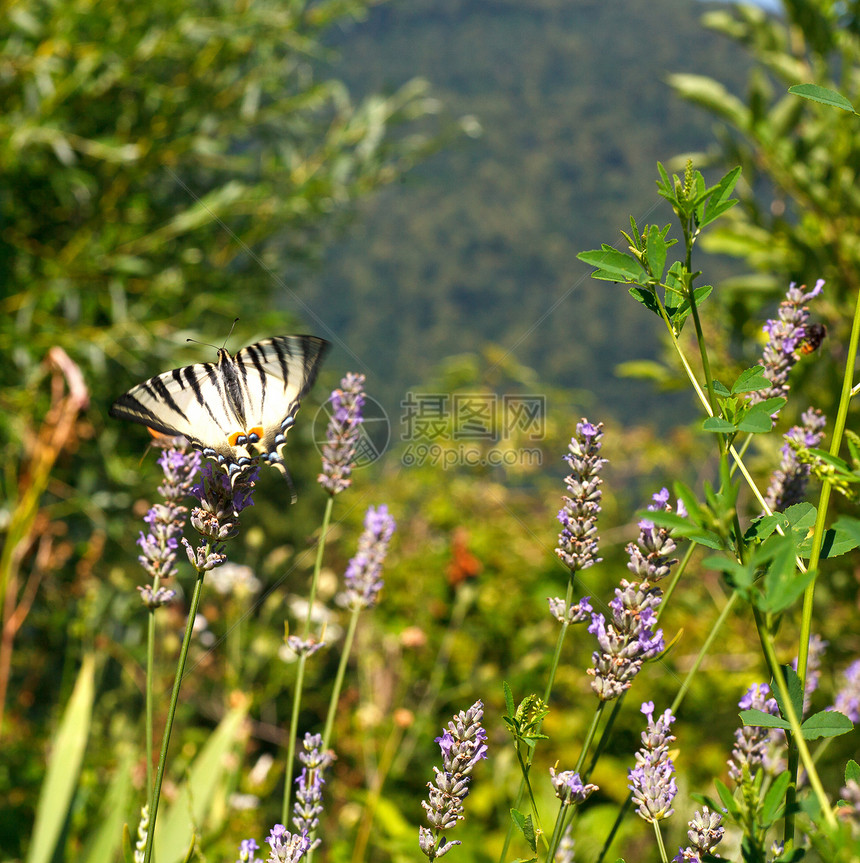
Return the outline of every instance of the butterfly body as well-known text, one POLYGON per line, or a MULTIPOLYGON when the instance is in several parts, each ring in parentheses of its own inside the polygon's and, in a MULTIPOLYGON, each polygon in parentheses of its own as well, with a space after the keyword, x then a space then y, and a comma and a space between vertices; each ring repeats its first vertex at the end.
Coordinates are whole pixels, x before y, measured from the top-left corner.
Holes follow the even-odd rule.
POLYGON ((217 363, 206 362, 178 368, 149 379, 120 396, 110 409, 110 415, 142 424, 164 435, 182 435, 205 456, 215 459, 232 478, 258 456, 287 476, 281 452, 302 400, 314 382, 328 346, 327 341, 311 336, 283 336, 269 338, 241 349, 234 357, 225 348, 219 349, 217 363))

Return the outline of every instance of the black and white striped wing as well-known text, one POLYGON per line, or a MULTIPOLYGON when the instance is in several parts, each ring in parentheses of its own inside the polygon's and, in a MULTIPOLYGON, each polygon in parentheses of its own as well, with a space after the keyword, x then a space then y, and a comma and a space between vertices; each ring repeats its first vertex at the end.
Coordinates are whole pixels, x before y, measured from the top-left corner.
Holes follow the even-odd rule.
MULTIPOLYGON (((311 336, 283 336, 270 338, 241 349, 233 360, 241 390, 247 439, 239 442, 253 455, 262 455, 265 460, 283 473, 281 450, 286 442, 286 434, 294 423, 301 401, 313 385, 329 345, 325 340, 311 336)), ((245 453, 237 453, 240 459, 245 453)))
POLYGON ((183 435, 196 449, 233 460, 233 448, 229 441, 230 436, 237 428, 237 420, 232 411, 219 365, 212 363, 202 363, 175 369, 152 378, 136 386, 118 398, 109 410, 110 416, 135 422, 166 435, 183 435))

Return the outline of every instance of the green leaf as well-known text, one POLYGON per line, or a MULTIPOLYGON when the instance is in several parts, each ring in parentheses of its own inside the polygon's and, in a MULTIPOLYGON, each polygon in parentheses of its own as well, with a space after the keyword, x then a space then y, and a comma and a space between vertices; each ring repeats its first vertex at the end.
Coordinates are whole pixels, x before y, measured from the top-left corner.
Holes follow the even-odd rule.
POLYGON ((763 367, 759 365, 747 369, 741 373, 734 383, 731 390, 731 394, 737 394, 768 389, 772 384, 763 374, 763 367))
POLYGON ((819 103, 825 104, 853 113, 857 113, 849 100, 836 91, 814 84, 799 84, 789 87, 788 92, 819 103))
POLYGON ((735 817, 740 816, 740 808, 732 793, 723 782, 717 779, 714 783, 718 793, 720 800, 727 812, 735 817))
POLYGON ((790 723, 786 720, 779 716, 775 716, 757 709, 748 709, 740 712, 739 715, 744 726, 775 728, 790 730, 790 723))
POLYGON ((653 278, 657 281, 661 281, 666 260, 668 247, 662 234, 654 225, 649 229, 646 244, 646 259, 653 278))
POLYGON ((675 537, 681 536, 702 545, 717 550, 722 549, 722 544, 718 535, 697 525, 677 514, 663 511, 654 512, 643 510, 636 514, 641 518, 647 519, 660 526, 671 528, 675 537))
POLYGON ((628 289, 629 294, 641 304, 658 316, 662 316, 655 296, 653 290, 636 285, 628 289))
POLYGON ((706 418, 703 422, 702 429, 706 431, 729 434, 737 431, 738 427, 724 418, 715 416, 706 418))
MULTIPOLYGON (((860 521, 849 516, 840 516, 829 530, 825 532, 821 553, 821 558, 829 558, 838 556, 852 550, 860 545, 860 521)), ((800 546, 801 553, 808 553, 812 546, 812 538, 810 534, 800 546)))
POLYGON ((587 251, 578 254, 577 257, 585 263, 597 268, 597 272, 591 274, 593 278, 614 281, 630 281, 639 283, 644 285, 648 283, 647 274, 638 261, 630 255, 604 244, 602 249, 587 251))
POLYGON ((802 723, 801 727, 804 739, 811 740, 836 737, 853 731, 854 726, 850 719, 839 711, 831 710, 824 710, 810 716, 802 723))
POLYGON ((846 765, 844 775, 846 784, 850 781, 852 781, 860 783, 860 764, 850 758, 846 765))
POLYGON ((503 681, 503 688, 506 707, 507 712, 507 716, 513 718, 515 714, 515 705, 511 689, 509 685, 506 681, 503 681))
POLYGON ((511 816, 514 823, 521 832, 532 851, 536 851, 536 838, 531 815, 525 815, 515 809, 510 809, 511 816))
POLYGON ((87 653, 84 657, 73 691, 64 711, 62 720, 54 739, 45 777, 42 784, 36 810, 31 843, 26 859, 27 863, 50 863, 57 855, 57 846, 68 819, 89 734, 95 690, 95 655, 87 653))
POLYGON ((731 393, 721 382, 717 380, 713 380, 712 383, 713 388, 716 395, 724 398, 729 397, 731 393))
POLYGON ((770 561, 763 583, 763 592, 758 605, 761 610, 772 613, 777 613, 789 607, 803 592, 814 576, 814 571, 801 572, 797 568, 794 534, 790 532, 786 536, 773 535, 757 550, 753 560, 754 565, 760 565, 766 561, 770 561))
POLYGON ((764 799, 762 813, 762 825, 766 829, 782 816, 786 793, 791 782, 791 774, 786 769, 775 778, 764 799))

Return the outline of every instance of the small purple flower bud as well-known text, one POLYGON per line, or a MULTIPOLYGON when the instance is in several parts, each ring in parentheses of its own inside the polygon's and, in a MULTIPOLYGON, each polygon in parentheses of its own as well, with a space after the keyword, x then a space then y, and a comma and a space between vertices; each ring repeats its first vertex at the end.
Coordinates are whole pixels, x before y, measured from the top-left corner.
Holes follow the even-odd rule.
POLYGON ((261 859, 257 857, 255 853, 259 848, 255 840, 252 838, 243 840, 240 844, 239 849, 239 858, 235 863, 261 863, 261 859))
POLYGON ((726 829, 721 825, 722 817, 719 813, 710 812, 706 805, 701 812, 697 811, 689 824, 688 838, 692 844, 685 849, 680 849, 678 854, 673 859, 673 863, 702 863, 704 854, 713 854, 713 849, 722 839, 726 829))
POLYGON ((589 597, 583 597, 578 603, 568 606, 563 598, 557 597, 548 599, 549 607, 551 615, 561 623, 573 624, 588 621, 593 614, 593 610, 589 602, 589 597))
POLYGON ((297 863, 310 849, 311 843, 306 831, 299 834, 292 834, 282 824, 275 824, 266 840, 270 847, 268 863, 297 863))
POLYGON ((309 657, 325 646, 325 642, 321 641, 316 641, 312 636, 305 639, 295 635, 289 635, 286 641, 288 647, 298 656, 304 655, 309 657))

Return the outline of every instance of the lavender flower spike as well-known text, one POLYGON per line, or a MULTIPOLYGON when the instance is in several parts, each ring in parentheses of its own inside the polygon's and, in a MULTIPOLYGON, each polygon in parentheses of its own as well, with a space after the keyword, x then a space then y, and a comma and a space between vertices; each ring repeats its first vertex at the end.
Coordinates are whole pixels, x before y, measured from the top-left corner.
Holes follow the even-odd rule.
MULTIPOLYGON (((325 782, 324 774, 333 761, 332 753, 319 751, 322 744, 322 736, 306 733, 303 742, 303 752, 299 753, 298 758, 305 765, 296 781, 298 788, 294 805, 293 824, 304 833, 309 833, 318 827, 319 817, 323 810, 322 793, 325 782)), ((311 843, 311 851, 320 845, 321 839, 318 838, 311 843)))
POLYGON ((628 771, 629 787, 639 815, 646 821, 654 822, 666 819, 674 813, 671 803, 677 793, 677 788, 674 777, 674 765, 668 754, 669 744, 676 739, 668 730, 675 719, 668 709, 655 721, 653 717, 654 702, 644 702, 640 711, 648 718, 648 726, 641 736, 643 747, 635 754, 636 766, 628 771))
MULTIPOLYGON (((742 780, 744 765, 748 768, 749 776, 753 777, 759 768, 763 766, 768 753, 770 738, 768 729, 756 726, 742 726, 735 731, 735 744, 732 750, 732 758, 727 762, 729 775, 736 784, 742 780)), ((769 697, 771 688, 766 684, 753 684, 739 702, 740 710, 757 709, 772 715, 778 715, 778 708, 775 699, 769 697)))
POLYGON ((709 811, 708 807, 704 806, 701 812, 697 811, 689 823, 688 837, 692 845, 684 849, 680 849, 678 854, 673 859, 673 863, 702 863, 704 854, 713 854, 713 849, 722 839, 726 829, 721 825, 722 817, 719 813, 709 811))
POLYGON ((376 602, 378 594, 384 584, 381 578, 382 568, 396 524, 385 505, 381 505, 377 508, 369 507, 364 522, 365 528, 359 539, 357 554, 350 560, 345 574, 346 594, 349 606, 354 609, 371 608, 376 602))
POLYGON ((351 473, 361 436, 362 412, 366 395, 364 391, 365 375, 350 372, 342 379, 340 388, 333 391, 330 398, 332 411, 326 434, 326 442, 322 448, 322 471, 318 476, 318 482, 333 496, 343 491, 351 485, 351 473))
POLYGON ((431 827, 419 827, 419 846, 430 862, 441 857, 460 841, 447 841, 443 831, 451 829, 463 818, 463 801, 469 792, 470 775, 477 762, 487 757, 486 733, 481 724, 483 706, 480 700, 466 711, 461 711, 449 723, 442 736, 435 739, 440 745, 443 761, 443 771, 434 766, 434 782, 427 783, 429 790, 428 801, 421 801, 431 827))
POLYGON ((562 526, 555 554, 570 568, 572 574, 579 570, 584 570, 600 560, 596 557, 598 546, 596 519, 599 512, 602 495, 600 488, 602 481, 597 475, 607 460, 599 457, 604 424, 593 425, 584 418, 576 425, 576 435, 570 441, 568 454, 564 457, 572 471, 565 479, 569 495, 563 496, 564 505, 558 515, 558 519, 562 526))
POLYGON ((158 490, 165 502, 153 505, 144 519, 149 531, 140 533, 138 543, 142 552, 139 556, 140 563, 154 581, 154 585, 138 586, 142 601, 148 609, 153 610, 170 602, 176 592, 155 583, 176 574, 176 556, 184 521, 189 509, 179 502, 190 493, 194 477, 200 467, 201 459, 200 453, 171 448, 164 451, 157 461, 165 476, 158 490))
POLYGON ((773 474, 766 494, 765 501, 772 512, 782 511, 804 499, 810 473, 810 465, 800 462, 797 453, 798 448, 814 448, 823 440, 826 418, 820 410, 809 408, 801 417, 802 424, 793 426, 784 436, 785 443, 781 449, 782 456, 779 468, 773 474))
POLYGON ((762 362, 765 377, 771 382, 771 387, 750 393, 749 403, 755 404, 773 397, 786 397, 789 391, 788 376, 791 369, 797 361, 797 351, 806 337, 806 327, 809 316, 809 310, 803 303, 821 294, 824 283, 820 278, 812 290, 804 292, 805 286, 797 287, 795 283, 791 283, 785 299, 779 307, 777 319, 769 319, 763 327, 768 339, 763 352, 762 362))

